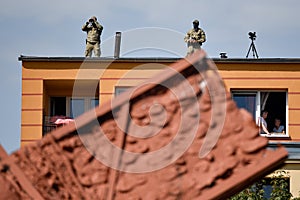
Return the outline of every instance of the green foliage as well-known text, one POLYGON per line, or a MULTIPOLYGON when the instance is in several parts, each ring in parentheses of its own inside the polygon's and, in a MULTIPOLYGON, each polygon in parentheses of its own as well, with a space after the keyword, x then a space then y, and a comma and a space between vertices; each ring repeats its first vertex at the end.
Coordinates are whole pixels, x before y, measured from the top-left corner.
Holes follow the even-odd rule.
POLYGON ((289 191, 289 185, 286 179, 289 177, 286 171, 276 171, 273 175, 271 182, 272 187, 272 191, 270 200, 287 200, 291 199, 292 195, 289 191))
POLYGON ((264 193, 263 186, 265 184, 265 180, 261 180, 254 184, 250 187, 244 190, 238 194, 230 198, 230 200, 264 200, 265 198, 263 197, 264 193))
MULTIPOLYGON (((289 191, 289 185, 288 181, 289 175, 286 171, 281 170, 279 171, 275 171, 272 176, 271 179, 272 191, 269 200, 300 200, 299 196, 296 198, 292 198, 292 194, 289 191)), ((248 188, 230 198, 229 200, 267 200, 264 196, 264 191, 263 187, 266 183, 265 179, 262 180, 257 182, 248 188)))

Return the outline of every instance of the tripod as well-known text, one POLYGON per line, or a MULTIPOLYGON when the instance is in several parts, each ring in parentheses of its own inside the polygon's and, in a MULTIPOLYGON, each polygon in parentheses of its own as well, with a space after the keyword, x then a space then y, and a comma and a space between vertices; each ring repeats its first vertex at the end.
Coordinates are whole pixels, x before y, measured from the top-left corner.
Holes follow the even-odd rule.
POLYGON ((250 45, 249 49, 247 53, 246 58, 248 58, 250 51, 251 50, 252 50, 253 56, 254 59, 255 57, 258 58, 258 54, 256 48, 255 49, 254 39, 256 38, 251 38, 250 36, 251 41, 252 41, 250 45))

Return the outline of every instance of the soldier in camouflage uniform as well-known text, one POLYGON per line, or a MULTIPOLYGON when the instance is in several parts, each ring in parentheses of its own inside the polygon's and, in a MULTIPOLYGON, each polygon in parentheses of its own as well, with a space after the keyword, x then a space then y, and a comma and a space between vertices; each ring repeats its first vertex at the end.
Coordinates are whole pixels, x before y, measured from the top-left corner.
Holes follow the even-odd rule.
POLYGON ((89 19, 89 20, 84 26, 83 24, 82 31, 83 31, 87 32, 86 47, 85 53, 85 57, 91 57, 92 55, 92 51, 94 51, 94 55, 97 57, 100 57, 101 53, 100 46, 101 41, 100 38, 103 28, 103 26, 98 22, 96 17, 94 16, 89 19))
POLYGON ((195 50, 200 49, 201 49, 201 45, 206 41, 206 36, 204 31, 200 28, 199 27, 199 22, 198 20, 194 20, 193 23, 193 29, 187 32, 186 37, 185 35, 184 40, 187 44, 188 48, 187 56, 191 55, 195 50))

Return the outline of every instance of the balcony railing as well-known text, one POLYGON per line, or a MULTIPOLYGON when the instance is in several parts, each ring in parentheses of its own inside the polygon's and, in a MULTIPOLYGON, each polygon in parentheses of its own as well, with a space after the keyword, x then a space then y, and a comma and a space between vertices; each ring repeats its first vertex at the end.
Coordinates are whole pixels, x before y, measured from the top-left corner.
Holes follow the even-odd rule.
POLYGON ((44 116, 43 132, 43 136, 59 127, 69 123, 74 121, 70 117, 62 116, 44 116))

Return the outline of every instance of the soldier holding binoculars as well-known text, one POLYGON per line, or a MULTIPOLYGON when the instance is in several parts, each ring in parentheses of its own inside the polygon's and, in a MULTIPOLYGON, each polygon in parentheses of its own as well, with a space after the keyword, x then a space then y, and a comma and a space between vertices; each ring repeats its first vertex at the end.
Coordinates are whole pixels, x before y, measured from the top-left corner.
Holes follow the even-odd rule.
POLYGON ((100 46, 101 41, 100 38, 103 28, 103 26, 98 22, 96 17, 94 15, 93 18, 92 16, 84 26, 83 24, 82 31, 83 31, 87 32, 86 47, 85 53, 85 57, 90 57, 92 56, 92 52, 94 52, 94 56, 99 57, 100 57, 101 53, 100 46))

